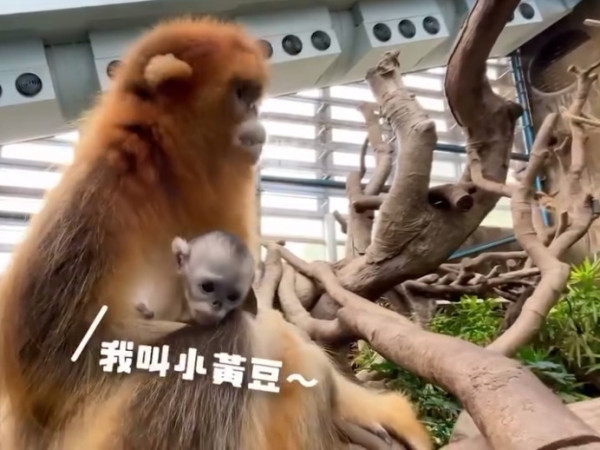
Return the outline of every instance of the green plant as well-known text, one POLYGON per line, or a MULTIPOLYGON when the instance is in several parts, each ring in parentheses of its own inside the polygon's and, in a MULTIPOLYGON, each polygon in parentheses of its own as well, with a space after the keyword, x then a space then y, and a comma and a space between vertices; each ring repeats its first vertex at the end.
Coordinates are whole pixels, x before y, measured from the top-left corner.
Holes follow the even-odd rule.
POLYGON ((502 310, 498 302, 491 299, 481 299, 471 296, 464 296, 461 301, 456 303, 442 313, 437 314, 432 320, 430 324, 430 330, 442 334, 454 336, 482 346, 489 344, 494 337, 502 320, 502 310))
MULTIPOLYGON (((578 380, 575 374, 600 371, 600 327, 598 321, 600 314, 600 260, 594 259, 585 261, 572 269, 567 289, 561 300, 550 312, 536 339, 517 353, 516 358, 567 403, 589 398, 584 394, 585 384, 578 380)), ((378 372, 387 380, 387 386, 404 392, 418 407, 420 417, 432 435, 437 448, 447 443, 461 408, 459 402, 442 389, 386 361, 382 362, 380 357, 368 346, 361 346, 354 360, 355 367, 378 372)), ((492 299, 481 299, 471 296, 465 296, 458 302, 438 313, 430 323, 430 331, 460 338, 482 346, 489 344, 498 333, 504 313, 500 304, 492 299)))
POLYGON ((552 355, 550 351, 546 349, 539 349, 532 346, 526 346, 517 353, 517 358, 529 369, 547 386, 560 396, 565 403, 569 403, 589 398, 580 392, 582 384, 578 382, 574 374, 570 373, 558 355, 552 355))
POLYGON ((600 260, 594 258, 593 260, 587 259, 579 265, 572 268, 566 293, 561 300, 550 312, 544 324, 536 341, 540 345, 559 353, 568 365, 574 369, 586 372, 599 369, 600 357, 600 260))
POLYGON ((404 392, 417 407, 420 419, 428 429, 437 449, 447 443, 451 435, 454 423, 461 409, 459 403, 449 394, 442 389, 403 369, 390 362, 380 362, 380 357, 368 346, 362 346, 354 359, 354 364, 356 368, 364 370, 374 371, 384 376, 388 380, 386 384, 388 388, 404 392))

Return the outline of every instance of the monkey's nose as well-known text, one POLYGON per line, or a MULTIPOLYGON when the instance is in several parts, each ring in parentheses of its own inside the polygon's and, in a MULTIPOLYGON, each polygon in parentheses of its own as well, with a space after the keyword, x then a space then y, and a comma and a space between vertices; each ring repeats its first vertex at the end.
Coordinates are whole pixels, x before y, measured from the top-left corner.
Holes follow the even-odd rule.
POLYGON ((238 137, 241 143, 246 146, 251 147, 249 146, 264 144, 266 141, 266 130, 264 126, 257 120, 245 122, 240 128, 238 137))
POLYGON ((215 309, 220 309, 222 305, 221 301, 217 300, 215 300, 211 303, 212 305, 215 309))
POLYGON ((248 120, 241 125, 236 135, 237 144, 246 150, 252 157, 254 162, 258 161, 262 152, 263 146, 266 141, 266 130, 259 120, 248 120))

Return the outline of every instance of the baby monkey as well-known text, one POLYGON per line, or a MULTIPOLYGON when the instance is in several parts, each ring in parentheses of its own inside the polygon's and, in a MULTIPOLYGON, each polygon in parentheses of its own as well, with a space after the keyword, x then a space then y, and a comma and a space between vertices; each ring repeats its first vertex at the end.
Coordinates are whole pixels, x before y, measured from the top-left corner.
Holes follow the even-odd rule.
MULTIPOLYGON (((194 323, 205 326, 212 326, 221 322, 230 312, 243 306, 248 296, 253 295, 251 288, 255 275, 254 259, 245 244, 233 234, 222 231, 212 231, 188 241, 176 236, 172 242, 172 249, 183 286, 185 301, 183 308, 183 315, 176 320, 181 322, 194 323)), ((145 318, 152 319, 154 315, 145 304, 139 303, 136 308, 145 318)), ((245 309, 252 311, 252 305, 245 309)))

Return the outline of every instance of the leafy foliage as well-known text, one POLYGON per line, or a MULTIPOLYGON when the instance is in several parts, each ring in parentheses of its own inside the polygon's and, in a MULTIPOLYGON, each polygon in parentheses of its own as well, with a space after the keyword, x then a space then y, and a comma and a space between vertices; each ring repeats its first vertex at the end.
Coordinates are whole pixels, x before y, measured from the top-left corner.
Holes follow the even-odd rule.
POLYGON ((407 395, 417 407, 421 419, 432 435, 436 447, 442 446, 449 440, 453 425, 461 410, 459 403, 449 394, 442 389, 403 369, 388 361, 378 362, 381 358, 368 346, 363 346, 354 360, 355 366, 359 369, 364 369, 377 372, 387 380, 386 387, 400 391, 407 395))
MULTIPOLYGON (((583 400, 590 395, 597 396, 600 392, 600 382, 590 390, 590 381, 581 376, 596 375, 600 379, 600 295, 600 260, 595 259, 586 261, 572 269, 567 289, 561 300, 551 311, 536 340, 517 353, 517 358, 566 403, 583 400)), ((438 448, 447 443, 461 408, 457 400, 440 388, 384 360, 367 346, 363 346, 354 359, 355 368, 378 372, 385 379, 388 387, 402 391, 418 406, 420 417, 429 429, 438 448)), ((503 317, 502 305, 492 299, 483 299, 467 296, 451 307, 437 314, 430 323, 431 331, 457 337, 482 346, 489 344, 498 333, 503 317)))
POLYGON ((538 343, 546 345, 553 352, 559 353, 562 358, 571 368, 589 372, 600 369, 600 329, 599 325, 600 307, 600 260, 596 259, 592 261, 586 260, 580 265, 572 269, 567 291, 562 300, 552 310, 548 316, 538 338, 538 343))
POLYGON ((439 333, 459 337, 470 342, 483 346, 489 344, 493 339, 497 331, 502 319, 502 311, 500 305, 496 302, 492 300, 482 300, 472 296, 464 296, 460 302, 456 303, 453 307, 434 317, 431 322, 430 326, 430 330, 439 333))

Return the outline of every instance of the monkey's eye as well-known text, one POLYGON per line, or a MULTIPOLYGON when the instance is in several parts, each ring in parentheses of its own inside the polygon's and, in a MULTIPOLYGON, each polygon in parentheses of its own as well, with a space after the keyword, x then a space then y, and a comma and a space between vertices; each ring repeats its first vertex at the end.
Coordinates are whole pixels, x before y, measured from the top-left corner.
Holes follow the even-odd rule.
POLYGON ((261 85, 253 81, 245 80, 234 80, 235 91, 235 95, 238 101, 250 109, 256 108, 255 103, 259 100, 261 93, 261 85))
POLYGON ((202 290, 208 293, 210 293, 214 292, 215 288, 215 286, 213 282, 203 282, 200 286, 202 290))
POLYGON ((237 292, 232 292, 234 293, 230 293, 227 297, 228 300, 233 302, 239 300, 240 296, 241 295, 237 292))

